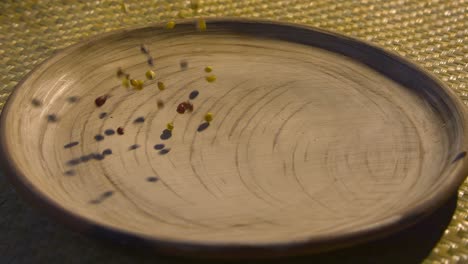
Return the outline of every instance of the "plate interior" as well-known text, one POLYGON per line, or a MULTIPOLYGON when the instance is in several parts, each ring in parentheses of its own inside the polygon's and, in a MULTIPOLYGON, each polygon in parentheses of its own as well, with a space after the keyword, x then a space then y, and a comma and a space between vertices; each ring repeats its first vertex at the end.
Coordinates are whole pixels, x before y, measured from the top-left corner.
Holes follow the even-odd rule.
POLYGON ((401 218, 408 208, 428 198, 443 181, 443 175, 457 153, 458 132, 453 114, 433 103, 441 100, 405 86, 346 56, 298 42, 296 34, 276 38, 272 32, 252 32, 220 23, 209 25, 208 32, 196 32, 192 25, 179 25, 173 30, 150 28, 118 33, 68 49, 46 62, 22 84, 8 110, 6 136, 12 160, 34 187, 64 208, 90 220, 121 230, 160 239, 206 243, 254 244, 297 241, 336 234, 346 234, 401 218), (133 78, 145 80, 145 71, 152 69, 157 78, 146 82, 142 91, 125 88, 116 73, 119 66, 133 78), (193 113, 178 114, 176 110, 179 104, 190 100, 194 107, 193 113), (154 66, 148 66, 147 56, 140 51, 140 44, 145 44, 154 60, 154 66), (109 95, 104 105, 96 107, 95 98, 109 95), (215 116, 209 124, 203 120, 208 111, 215 116), (175 127, 171 133, 165 130, 170 121, 175 127), (158 81, 165 83, 166 90, 158 90, 158 81), (207 82, 206 76, 217 76, 214 82, 207 82), (203 70, 210 65, 214 71, 208 73, 203 70), (123 136, 116 132, 120 126, 124 129, 123 136))

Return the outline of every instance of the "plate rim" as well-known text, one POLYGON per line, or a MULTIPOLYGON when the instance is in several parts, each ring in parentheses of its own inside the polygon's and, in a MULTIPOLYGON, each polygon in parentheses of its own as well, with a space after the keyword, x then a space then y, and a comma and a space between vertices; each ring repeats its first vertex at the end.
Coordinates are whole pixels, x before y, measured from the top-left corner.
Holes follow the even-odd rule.
MULTIPOLYGON (((208 242, 200 242, 161 238, 136 233, 94 221, 63 207, 57 202, 40 191, 34 185, 13 161, 10 157, 5 135, 7 128, 6 118, 19 90, 23 84, 30 76, 59 55, 95 41, 114 35, 122 34, 142 29, 161 28, 165 26, 165 22, 161 22, 125 28, 98 34, 61 49, 56 50, 43 61, 26 74, 14 88, 3 107, 0 118, 0 166, 8 179, 24 198, 50 215, 54 220, 62 223, 74 230, 98 238, 103 238, 124 245, 136 246, 166 254, 179 254, 187 256, 209 258, 258 258, 294 255, 306 253, 313 253, 331 250, 373 240, 401 230, 419 221, 441 206, 453 195, 465 180, 468 170, 466 159, 461 159, 447 176, 451 181, 446 183, 433 194, 431 198, 409 207, 402 212, 401 217, 394 217, 369 226, 359 228, 351 232, 345 232, 309 237, 304 239, 284 242, 250 243, 208 242)), ((220 18, 206 18, 206 23, 258 23, 317 32, 341 41, 346 40, 356 44, 364 44, 382 56, 387 56, 410 68, 414 69, 444 92, 462 120, 462 123, 457 123, 462 129, 462 149, 466 151, 468 144, 468 111, 456 93, 432 73, 396 53, 377 44, 333 31, 302 24, 264 19, 229 17, 220 18)), ((175 20, 176 25, 194 23, 197 18, 175 20)), ((354 61, 362 62, 353 58, 354 61)))

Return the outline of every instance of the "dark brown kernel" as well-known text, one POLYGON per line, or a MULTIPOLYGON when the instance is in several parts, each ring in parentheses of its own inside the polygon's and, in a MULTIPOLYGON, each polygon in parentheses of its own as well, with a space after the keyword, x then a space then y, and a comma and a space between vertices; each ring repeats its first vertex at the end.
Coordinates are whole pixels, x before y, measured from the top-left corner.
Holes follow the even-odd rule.
POLYGON ((150 55, 147 60, 148 65, 153 66, 154 66, 154 61, 152 57, 150 55))
POLYGON ((102 119, 106 117, 107 115, 107 113, 105 112, 103 112, 99 114, 99 118, 102 119))
POLYGON ((184 114, 186 110, 185 105, 185 103, 180 103, 178 106, 176 111, 180 114, 184 114))
POLYGON ((117 132, 119 135, 123 135, 124 133, 124 128, 123 127, 119 127, 118 129, 117 127, 117 132))
POLYGON ((105 104, 105 103, 108 98, 108 96, 106 95, 102 95, 104 96, 101 96, 95 99, 95 103, 97 107, 100 107, 105 104))
POLYGON ((164 106, 164 102, 161 100, 157 100, 157 105, 158 109, 162 109, 164 106))
POLYGON ((182 70, 186 70, 188 67, 188 62, 185 60, 181 60, 180 63, 180 67, 182 70))
POLYGON ((149 51, 147 47, 143 44, 141 44, 140 49, 141 52, 145 54, 149 54, 149 51))
POLYGON ((57 122, 57 120, 58 120, 56 115, 54 114, 49 114, 51 115, 47 115, 49 116, 47 117, 49 122, 57 122))
POLYGON ((33 106, 38 107, 42 105, 41 101, 37 99, 33 99, 31 102, 33 106))
POLYGON ((122 68, 119 67, 117 71, 117 77, 121 78, 125 73, 123 72, 122 68))
POLYGON ((193 104, 189 102, 185 102, 185 107, 188 112, 193 112, 193 104))

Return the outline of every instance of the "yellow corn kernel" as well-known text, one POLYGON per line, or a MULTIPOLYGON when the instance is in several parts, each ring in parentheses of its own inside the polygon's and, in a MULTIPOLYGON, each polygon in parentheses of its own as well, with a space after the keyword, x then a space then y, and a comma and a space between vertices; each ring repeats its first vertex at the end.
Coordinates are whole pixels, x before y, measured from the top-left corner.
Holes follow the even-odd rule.
POLYGON ((130 83, 134 89, 138 90, 142 90, 143 88, 143 84, 145 83, 141 80, 138 80, 132 79, 131 78, 130 83))
POLYGON ((207 66, 206 68, 205 66, 205 70, 204 68, 205 72, 209 73, 213 71, 211 70, 213 70, 211 66, 207 66))
POLYGON ((173 29, 175 27, 176 23, 173 21, 169 21, 166 25, 166 29, 173 29))
POLYGON ((174 129, 174 125, 173 122, 169 122, 171 123, 167 123, 167 130, 172 131, 174 129))
POLYGON ((154 71, 150 70, 148 70, 145 75, 147 76, 145 77, 149 80, 153 80, 155 78, 156 74, 155 75, 154 71))
POLYGON ((210 82, 211 83, 215 81, 216 80, 216 76, 214 75, 210 75, 206 77, 206 81, 210 82))
POLYGON ((158 81, 157 86, 158 84, 158 89, 162 91, 166 89, 164 88, 166 88, 164 83, 160 81, 158 81))
POLYGON ((205 31, 207 29, 206 22, 203 18, 199 18, 198 20, 197 27, 199 31, 205 31))
POLYGON ((206 113, 206 114, 204 118, 205 121, 209 123, 210 122, 213 120, 213 114, 210 112, 206 113))
POLYGON ((127 88, 130 86, 130 82, 128 78, 123 78, 122 81, 122 85, 127 88))

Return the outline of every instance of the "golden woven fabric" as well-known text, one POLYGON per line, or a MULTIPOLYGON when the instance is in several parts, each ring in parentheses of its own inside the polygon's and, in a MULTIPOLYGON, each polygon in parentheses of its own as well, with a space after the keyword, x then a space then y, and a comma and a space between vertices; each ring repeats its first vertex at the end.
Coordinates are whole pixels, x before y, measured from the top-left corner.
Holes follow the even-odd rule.
MULTIPOLYGON (((401 0, 397 1, 347 0, 285 0, 281 1, 269 0, 200 0, 199 16, 238 16, 279 20, 306 24, 356 37, 379 45, 396 52, 429 70, 455 90, 468 105, 468 0, 401 0)), ((125 1, 127 12, 123 12, 122 1, 114 0, 85 0, 39 1, 29 0, 7 1, 3 0, 0 4, 0 109, 17 83, 31 70, 56 50, 101 33, 129 26, 143 25, 171 19, 193 16, 189 1, 169 0, 146 0, 125 1)), ((451 263, 468 263, 468 181, 459 189, 457 209, 445 234, 428 258, 428 262, 451 263)))

